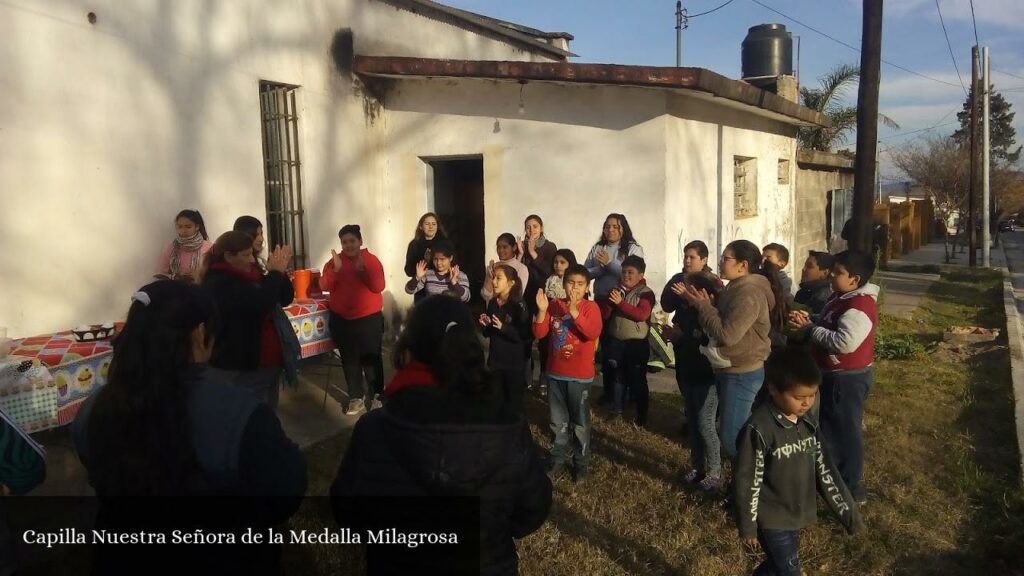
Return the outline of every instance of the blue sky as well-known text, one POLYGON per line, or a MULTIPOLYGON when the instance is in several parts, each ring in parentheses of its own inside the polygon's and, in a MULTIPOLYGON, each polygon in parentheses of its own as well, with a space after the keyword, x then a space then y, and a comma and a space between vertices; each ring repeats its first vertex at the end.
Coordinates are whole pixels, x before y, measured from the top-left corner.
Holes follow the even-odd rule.
MULTIPOLYGON (((883 59, 948 84, 944 84, 883 64, 880 109, 902 126, 899 132, 882 127, 883 177, 899 177, 885 159, 884 150, 933 134, 950 134, 956 127, 956 117, 965 96, 949 53, 934 0, 886 0, 883 27, 883 59), (938 125, 933 131, 906 133, 938 125)), ((569 48, 580 56, 573 61, 666 66, 675 65, 675 0, 440 0, 446 4, 549 31, 566 31, 576 36, 569 48)), ((707 68, 732 78, 740 77, 740 45, 749 26, 777 21, 800 38, 800 84, 815 85, 818 78, 839 63, 859 64, 859 54, 759 5, 752 0, 735 0, 712 14, 692 19, 683 34, 683 65, 707 68)), ((1024 0, 973 0, 980 44, 991 46, 993 82, 1018 112, 1015 121, 1018 143, 1024 143, 1024 0)), ((858 0, 758 0, 765 4, 854 47, 860 44, 862 2, 858 0)), ((976 42, 969 0, 938 0, 963 82, 970 83, 970 47, 976 42)), ((720 6, 726 0, 684 0, 688 13, 695 14, 720 6)), ((856 85, 845 96, 853 104, 856 99, 856 85)))

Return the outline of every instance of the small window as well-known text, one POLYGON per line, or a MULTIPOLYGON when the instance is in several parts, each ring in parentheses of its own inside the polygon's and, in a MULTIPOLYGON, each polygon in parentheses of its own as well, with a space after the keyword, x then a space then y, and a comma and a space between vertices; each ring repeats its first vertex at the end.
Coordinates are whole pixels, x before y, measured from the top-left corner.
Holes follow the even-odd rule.
POLYGON ((296 270, 308 267, 303 221, 304 217, 301 188, 298 123, 296 97, 298 87, 294 86, 261 81, 259 85, 267 215, 266 230, 268 247, 288 244, 293 252, 293 265, 296 270))
POLYGON ((788 185, 790 182, 790 160, 778 159, 778 184, 783 185, 788 185))
POLYGON ((734 156, 734 216, 738 218, 757 216, 757 158, 734 156))

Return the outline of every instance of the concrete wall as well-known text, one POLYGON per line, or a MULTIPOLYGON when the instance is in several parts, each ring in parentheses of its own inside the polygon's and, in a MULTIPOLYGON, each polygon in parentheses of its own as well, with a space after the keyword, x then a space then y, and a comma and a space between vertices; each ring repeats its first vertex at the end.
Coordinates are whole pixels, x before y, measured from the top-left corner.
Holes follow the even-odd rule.
MULTIPOLYGON (((799 270, 809 250, 828 251, 828 240, 826 232, 826 220, 828 209, 827 191, 852 188, 854 181, 852 170, 852 160, 842 156, 819 152, 801 152, 795 177, 796 185, 797 219, 797 238, 790 252, 795 263, 797 275, 793 280, 798 281, 799 270)), ((833 223, 834 234, 838 236, 844 222, 833 223)))
MULTIPOLYGON (((665 182, 664 96, 660 92, 635 88, 576 86, 530 83, 522 86, 523 114, 519 115, 520 84, 479 80, 407 80, 395 82, 386 97, 385 123, 387 130, 383 197, 390 199, 385 223, 391 233, 389 250, 400 260, 420 214, 429 207, 432 194, 425 157, 482 155, 484 160, 484 204, 487 253, 494 257, 493 243, 501 232, 522 235, 524 218, 533 212, 544 218, 546 236, 561 248, 571 248, 581 261, 599 236, 607 213, 624 212, 647 257, 649 282, 659 288, 664 282, 666 251, 663 214, 665 182)), ((398 260, 388 271, 388 281, 395 285, 404 279, 398 260)))
MULTIPOLYGON (((667 241, 675 252, 667 264, 670 270, 681 270, 683 245, 698 238, 706 242, 711 253, 709 264, 716 269, 722 249, 732 240, 747 239, 761 246, 773 241, 792 247, 795 234, 793 177, 788 185, 778 184, 777 160, 787 160, 795 167, 795 128, 781 123, 714 103, 698 96, 671 96, 669 103, 666 210, 669 220, 666 224, 667 241), (733 156, 757 158, 758 212, 756 216, 741 218, 734 217, 733 186, 733 156)), ((786 271, 799 270, 791 261, 786 271)))
POLYGON ((4 207, 0 220, 0 271, 0 322, 14 338, 123 317, 131 290, 149 280, 161 248, 174 237, 172 218, 182 208, 200 209, 214 238, 243 213, 265 217, 258 83, 263 80, 299 85, 303 200, 307 209, 306 228, 312 265, 322 264, 341 224, 359 220, 368 229, 367 244, 375 250, 392 248, 384 210, 392 201, 382 196, 386 159, 380 154, 386 132, 375 108, 351 79, 337 72, 330 53, 337 30, 354 29, 355 52, 362 54, 508 60, 547 60, 502 42, 371 0, 248 0, 244 2, 185 0, 135 1, 13 0, 0 4, 0 77, 9 79, 0 95, 0 192, 4 207), (86 20, 90 10, 99 18, 94 25, 86 20))

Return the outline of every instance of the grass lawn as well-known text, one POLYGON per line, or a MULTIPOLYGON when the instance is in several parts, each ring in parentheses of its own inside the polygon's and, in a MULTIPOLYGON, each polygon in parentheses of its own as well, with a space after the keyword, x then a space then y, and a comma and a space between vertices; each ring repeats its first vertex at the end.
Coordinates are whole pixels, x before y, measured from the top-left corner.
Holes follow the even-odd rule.
MULTIPOLYGON (((942 330, 954 324, 1005 328, 999 274, 947 271, 933 287, 913 320, 882 319, 879 338, 909 343, 909 358, 877 361, 874 387, 866 407, 866 481, 870 500, 863 510, 867 531, 852 538, 839 525, 823 515, 817 525, 801 533, 801 557, 807 574, 1024 574, 1024 496, 1019 488, 1008 355, 1004 336, 995 344, 958 348, 940 345, 942 330)), ((672 574, 719 575, 749 573, 758 560, 741 552, 736 530, 717 499, 685 492, 676 481, 690 453, 679 431, 684 417, 679 396, 653 395, 649 430, 637 430, 628 424, 607 422, 601 410, 595 410, 593 480, 580 487, 567 480, 556 482, 553 509, 545 526, 519 543, 523 575, 626 574, 672 574)), ((286 560, 295 573, 346 573, 361 563, 359 547, 291 547, 286 560)), ((349 436, 344 434, 309 448, 311 495, 325 495, 349 436)), ((531 396, 527 411, 536 439, 543 447, 549 444, 546 403, 531 396)), ((319 521, 310 507, 291 520, 294 527, 311 527, 319 521)))

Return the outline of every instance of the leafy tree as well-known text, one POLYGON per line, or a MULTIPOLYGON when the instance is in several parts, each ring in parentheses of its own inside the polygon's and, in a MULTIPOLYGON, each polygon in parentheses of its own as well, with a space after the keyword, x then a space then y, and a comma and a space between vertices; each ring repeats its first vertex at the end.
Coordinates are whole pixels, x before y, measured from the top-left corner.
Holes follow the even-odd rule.
MULTIPOLYGON (((893 152, 892 157, 895 166, 909 178, 928 189, 934 203, 936 214, 945 224, 953 214, 962 214, 969 189, 969 172, 968 153, 960 144, 949 138, 936 136, 926 140, 921 144, 909 144, 902 148, 893 152)), ((944 237, 946 263, 950 258, 948 228, 944 237)))
MULTIPOLYGON (((1010 164, 1015 164, 1021 156, 1022 146, 1018 146, 1014 150, 1015 140, 1015 130, 1012 124, 1016 113, 1011 110, 1012 104, 990 86, 990 140, 991 144, 990 153, 993 159, 1003 160, 1010 164)), ((957 115, 961 127, 951 136, 955 141, 964 146, 969 146, 970 119, 971 113, 970 104, 974 89, 973 85, 962 109, 957 115)), ((981 110, 981 103, 979 98, 978 108, 979 118, 977 126, 980 136, 981 126, 980 116, 981 110)))
MULTIPOLYGON (((849 87, 859 80, 859 67, 849 64, 841 64, 824 76, 819 79, 819 88, 801 88, 801 104, 828 116, 832 125, 827 128, 819 127, 801 128, 798 138, 801 148, 831 152, 833 147, 845 141, 846 135, 856 128, 857 110, 855 106, 845 106, 839 101, 849 87)), ((898 123, 879 113, 882 123, 892 128, 899 129, 898 123)))

